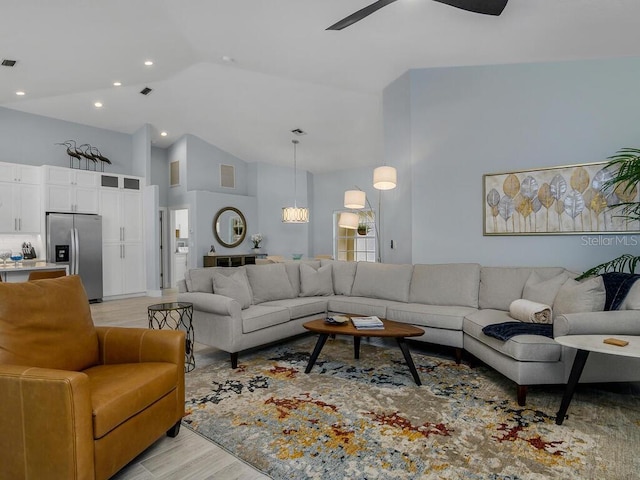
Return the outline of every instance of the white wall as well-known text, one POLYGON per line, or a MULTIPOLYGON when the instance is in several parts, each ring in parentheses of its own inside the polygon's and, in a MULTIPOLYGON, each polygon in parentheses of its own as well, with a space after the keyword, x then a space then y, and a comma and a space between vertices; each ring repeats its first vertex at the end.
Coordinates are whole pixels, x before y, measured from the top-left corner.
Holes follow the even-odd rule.
MULTIPOLYGON (((640 96, 636 93, 640 77, 640 58, 543 64, 427 69, 410 72, 410 83, 403 77, 385 91, 385 125, 407 125, 406 96, 410 95, 411 195, 413 208, 411 218, 413 263, 462 262, 478 262, 485 265, 560 265, 580 271, 625 253, 640 254, 639 236, 592 236, 600 245, 587 245, 582 235, 484 237, 482 233, 482 174, 601 161, 621 148, 638 146, 638 126, 640 122, 640 96)), ((406 157, 403 139, 407 134, 403 128, 384 130, 389 164, 406 157)))

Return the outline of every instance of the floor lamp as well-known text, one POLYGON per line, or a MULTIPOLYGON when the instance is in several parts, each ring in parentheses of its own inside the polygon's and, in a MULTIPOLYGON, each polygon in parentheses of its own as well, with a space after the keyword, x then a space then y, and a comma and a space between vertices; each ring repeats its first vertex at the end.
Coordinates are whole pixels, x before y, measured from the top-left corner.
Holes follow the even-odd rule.
MULTIPOLYGON (((381 230, 378 224, 382 225, 381 202, 381 190, 387 190, 395 188, 397 184, 397 173, 395 167, 385 166, 375 168, 373 176, 373 185, 378 191, 378 213, 375 218, 374 225, 377 248, 377 262, 382 263, 381 246, 381 230)), ((370 210, 373 210, 365 192, 356 186, 357 190, 351 190, 345 191, 344 198, 344 207, 349 209, 358 210, 364 208, 367 204, 370 210)), ((339 217, 338 224, 341 228, 354 229, 358 229, 359 218, 358 214, 353 212, 342 212, 339 217)))

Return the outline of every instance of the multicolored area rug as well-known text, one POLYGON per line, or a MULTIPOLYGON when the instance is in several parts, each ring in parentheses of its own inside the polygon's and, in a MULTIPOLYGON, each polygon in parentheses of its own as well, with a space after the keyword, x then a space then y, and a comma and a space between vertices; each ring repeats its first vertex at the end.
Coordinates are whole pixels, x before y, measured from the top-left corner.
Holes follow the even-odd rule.
POLYGON ((229 369, 229 362, 198 368, 186 376, 187 415, 182 423, 275 479, 545 479, 549 478, 612 479, 638 478, 640 470, 640 401, 637 395, 588 387, 578 390, 569 409, 569 417, 561 427, 553 423, 562 395, 562 388, 531 388, 526 409, 515 403, 515 385, 489 368, 455 364, 452 359, 412 353, 423 385, 416 386, 398 348, 362 344, 360 360, 354 360, 352 343, 345 338, 329 339, 310 375, 303 372, 316 339, 309 337, 242 356, 238 370, 229 369))

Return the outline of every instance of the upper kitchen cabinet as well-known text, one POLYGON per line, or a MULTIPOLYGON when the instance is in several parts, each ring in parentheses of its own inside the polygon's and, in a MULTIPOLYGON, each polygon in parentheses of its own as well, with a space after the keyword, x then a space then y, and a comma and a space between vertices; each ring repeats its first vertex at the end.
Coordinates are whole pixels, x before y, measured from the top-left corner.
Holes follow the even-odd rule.
POLYGON ((99 196, 98 189, 100 173, 96 172, 61 167, 45 166, 45 210, 52 212, 79 213, 99 213, 99 196))
POLYGON ((40 233, 42 212, 41 207, 40 167, 26 166, 8 163, 0 163, 0 233, 40 233))

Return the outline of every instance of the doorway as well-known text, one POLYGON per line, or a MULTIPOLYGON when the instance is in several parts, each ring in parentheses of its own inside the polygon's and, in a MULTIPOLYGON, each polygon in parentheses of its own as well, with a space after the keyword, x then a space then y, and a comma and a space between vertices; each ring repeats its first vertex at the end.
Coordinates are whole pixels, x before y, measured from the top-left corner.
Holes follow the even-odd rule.
POLYGON ((188 208, 180 208, 170 210, 170 242, 169 246, 171 254, 171 275, 170 284, 171 288, 176 288, 178 280, 184 280, 189 263, 189 238, 191 231, 189 224, 189 212, 188 208))

